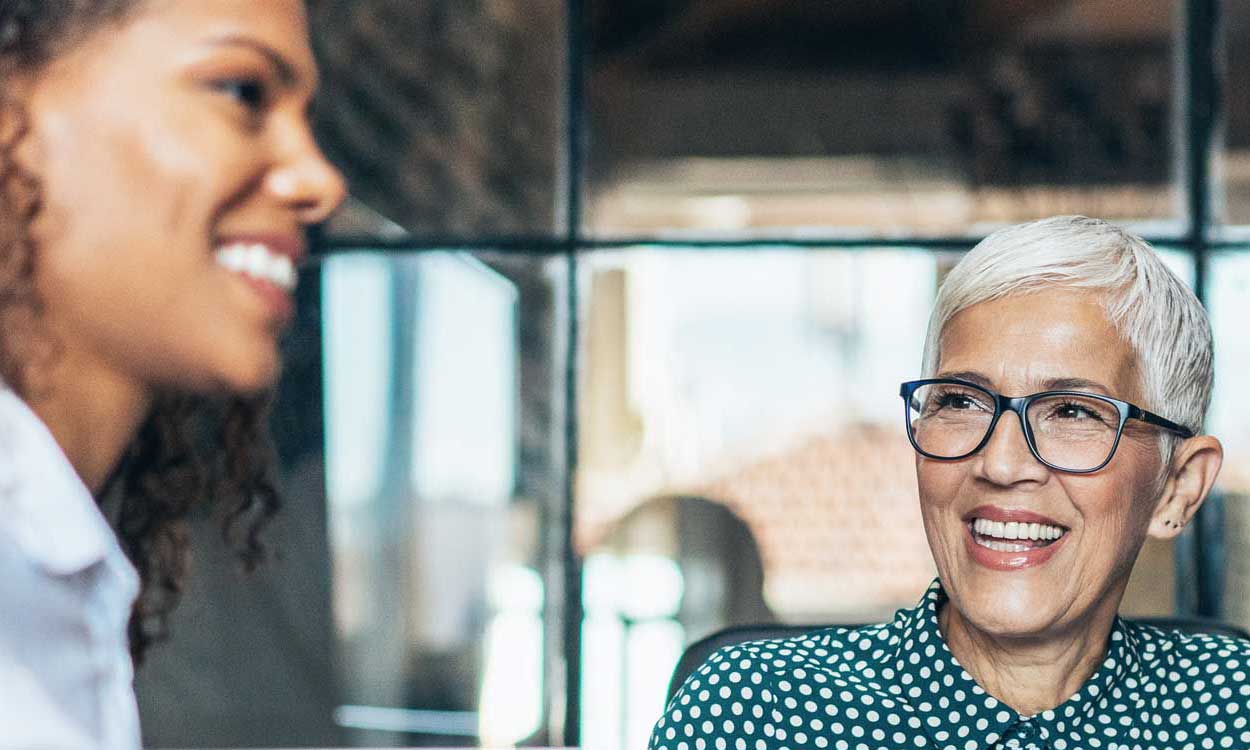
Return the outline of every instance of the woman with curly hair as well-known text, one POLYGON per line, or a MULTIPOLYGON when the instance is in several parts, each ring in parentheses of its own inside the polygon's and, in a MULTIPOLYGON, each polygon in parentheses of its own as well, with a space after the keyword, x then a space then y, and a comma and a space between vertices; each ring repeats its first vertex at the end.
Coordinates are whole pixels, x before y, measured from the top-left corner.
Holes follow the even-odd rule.
POLYGON ((302 229, 325 219, 345 194, 342 179, 316 147, 306 115, 317 83, 303 0, 0 0, 0 747, 139 747, 131 665, 163 631, 164 619, 176 602, 188 562, 188 517, 210 507, 220 515, 226 540, 237 548, 245 566, 255 565, 263 553, 257 533, 277 508, 266 435, 266 395, 279 377, 278 336, 292 316, 296 268, 305 253, 302 229))

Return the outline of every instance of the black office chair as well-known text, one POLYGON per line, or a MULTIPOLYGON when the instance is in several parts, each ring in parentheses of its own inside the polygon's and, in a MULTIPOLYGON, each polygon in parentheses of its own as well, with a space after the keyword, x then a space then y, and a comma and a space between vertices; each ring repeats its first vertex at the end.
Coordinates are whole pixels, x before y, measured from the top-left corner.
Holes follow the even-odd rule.
MULTIPOLYGON (((668 688, 666 703, 670 701, 688 677, 715 652, 723 647, 756 640, 789 638, 831 627, 858 627, 862 625, 794 625, 773 624, 733 626, 714 633, 691 644, 686 648, 673 672, 668 688)), ((1133 618, 1132 622, 1190 633, 1227 635, 1243 639, 1250 639, 1250 633, 1238 626, 1213 620, 1192 618, 1148 617, 1144 618, 1133 618)))

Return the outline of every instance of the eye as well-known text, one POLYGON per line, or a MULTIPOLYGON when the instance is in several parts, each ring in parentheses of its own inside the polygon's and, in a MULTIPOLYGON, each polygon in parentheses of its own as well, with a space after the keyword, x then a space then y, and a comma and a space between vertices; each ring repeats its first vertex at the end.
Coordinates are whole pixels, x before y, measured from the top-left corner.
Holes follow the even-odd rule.
POLYGON ((943 410, 950 411, 966 411, 987 408, 976 395, 964 390, 950 390, 934 393, 930 401, 929 409, 934 412, 943 410))
POLYGON ((970 408, 973 405, 972 400, 963 394, 945 394, 939 398, 938 403, 939 407, 943 408, 964 409, 970 408))
POLYGON ((240 105, 253 112, 259 111, 265 107, 268 102, 269 91, 267 85, 261 80, 257 78, 232 78, 215 81, 212 86, 220 93, 234 100, 240 105))
POLYGON ((1104 421, 1102 415, 1082 404, 1073 402, 1058 403, 1050 410, 1053 417, 1064 420, 1075 420, 1092 419, 1100 422, 1104 421))

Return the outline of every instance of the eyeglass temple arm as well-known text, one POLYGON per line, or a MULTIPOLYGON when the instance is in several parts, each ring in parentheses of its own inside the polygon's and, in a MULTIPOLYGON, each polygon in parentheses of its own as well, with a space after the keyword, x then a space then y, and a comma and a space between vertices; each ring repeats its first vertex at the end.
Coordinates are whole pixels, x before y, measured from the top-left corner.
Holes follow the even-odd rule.
POLYGON ((1194 436, 1193 431, 1156 414, 1137 407, 1132 407, 1129 416, 1154 425, 1161 427, 1178 434, 1183 438, 1190 438, 1194 436))

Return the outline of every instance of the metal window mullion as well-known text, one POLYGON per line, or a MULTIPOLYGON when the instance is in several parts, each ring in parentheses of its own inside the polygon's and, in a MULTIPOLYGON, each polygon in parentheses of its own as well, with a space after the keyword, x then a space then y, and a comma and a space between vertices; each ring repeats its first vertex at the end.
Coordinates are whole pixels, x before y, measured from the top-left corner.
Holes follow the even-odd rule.
MULTIPOLYGON (((1204 305, 1208 299, 1209 271, 1209 253, 1212 245, 1213 193, 1211 164, 1217 123, 1220 116, 1220 84, 1217 60, 1221 8, 1219 0, 1188 0, 1184 7, 1184 37, 1181 86, 1183 119, 1184 180, 1188 226, 1186 243, 1194 261, 1194 291, 1204 305)), ((1210 541, 1222 538, 1223 528, 1219 514, 1207 513, 1198 515, 1189 532, 1182 536, 1176 550, 1176 606, 1179 613, 1217 617, 1220 607, 1220 593, 1216 578, 1218 548, 1210 541), (1194 581, 1194 592, 1188 592, 1179 584, 1187 580, 1194 581)))
POLYGON ((1213 205, 1211 164, 1214 136, 1219 115, 1219 82, 1217 73, 1216 56, 1220 11, 1219 0, 1188 0, 1185 5, 1183 72, 1182 90, 1184 123, 1182 134, 1185 149, 1184 176, 1188 222, 1189 226, 1186 241, 1195 259, 1195 291, 1201 300, 1206 301, 1208 275, 1208 252, 1210 243, 1213 205))
POLYGON ((580 746, 582 639, 582 564, 575 547, 575 480, 578 464, 579 409, 578 370, 580 336, 579 253, 583 240, 584 215, 585 81, 585 31, 584 0, 567 0, 566 37, 566 134, 564 149, 565 211, 565 309, 566 333, 563 374, 565 379, 563 507, 561 535, 563 601, 561 615, 564 672, 562 709, 563 727, 560 744, 570 747, 580 746))

